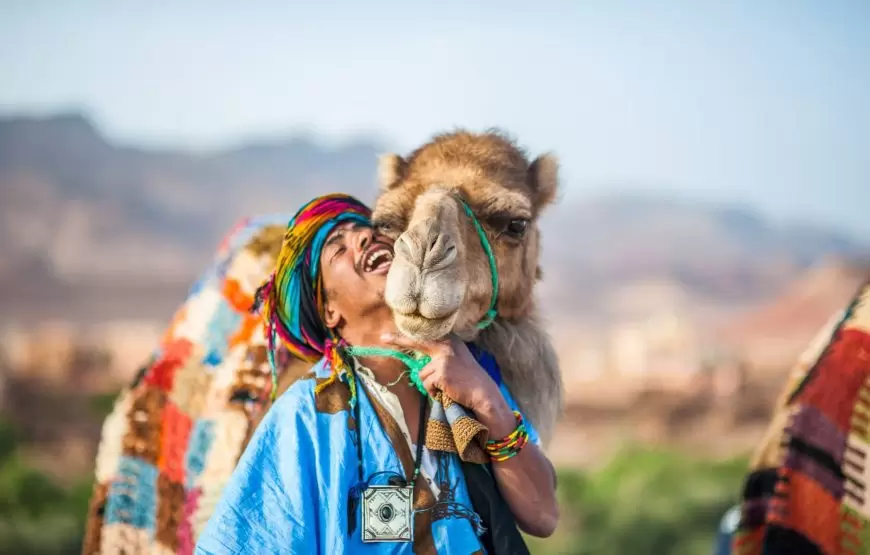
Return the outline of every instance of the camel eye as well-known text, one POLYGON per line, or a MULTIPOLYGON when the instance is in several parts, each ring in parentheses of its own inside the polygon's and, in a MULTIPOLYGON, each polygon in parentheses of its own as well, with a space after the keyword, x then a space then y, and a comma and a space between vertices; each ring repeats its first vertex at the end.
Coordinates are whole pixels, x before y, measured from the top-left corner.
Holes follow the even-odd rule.
POLYGON ((393 238, 397 237, 401 232, 401 228, 396 221, 384 219, 382 220, 373 221, 373 226, 377 232, 393 238))
POLYGON ((523 238, 526 232, 528 227, 529 221, 525 219, 512 219, 508 224, 505 229, 505 233, 510 236, 514 238, 519 239, 523 238))

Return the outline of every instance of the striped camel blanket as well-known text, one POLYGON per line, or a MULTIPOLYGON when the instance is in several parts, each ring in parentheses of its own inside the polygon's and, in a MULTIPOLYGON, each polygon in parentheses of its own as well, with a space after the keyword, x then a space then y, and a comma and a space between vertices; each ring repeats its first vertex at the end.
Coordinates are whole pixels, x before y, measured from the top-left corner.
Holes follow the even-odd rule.
POLYGON ((755 454, 743 491, 740 524, 732 545, 732 552, 738 555, 854 555, 870 553, 870 438, 870 284, 869 280, 858 292, 848 306, 825 327, 796 365, 778 402, 775 414, 764 440, 755 454))

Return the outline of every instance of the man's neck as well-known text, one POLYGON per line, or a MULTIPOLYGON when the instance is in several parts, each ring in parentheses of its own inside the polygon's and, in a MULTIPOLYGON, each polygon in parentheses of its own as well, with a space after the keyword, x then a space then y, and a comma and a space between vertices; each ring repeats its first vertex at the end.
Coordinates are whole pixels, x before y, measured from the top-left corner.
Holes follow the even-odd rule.
MULTIPOLYGON (((371 315, 363 325, 353 326, 346 325, 341 331, 342 337, 349 345, 363 347, 382 347, 395 350, 395 347, 384 342, 381 336, 386 333, 395 334, 396 330, 391 313, 387 312, 383 314, 371 315)), ((396 380, 407 368, 401 361, 388 357, 359 357, 360 362, 372 371, 377 381, 382 384, 387 384, 396 380)))

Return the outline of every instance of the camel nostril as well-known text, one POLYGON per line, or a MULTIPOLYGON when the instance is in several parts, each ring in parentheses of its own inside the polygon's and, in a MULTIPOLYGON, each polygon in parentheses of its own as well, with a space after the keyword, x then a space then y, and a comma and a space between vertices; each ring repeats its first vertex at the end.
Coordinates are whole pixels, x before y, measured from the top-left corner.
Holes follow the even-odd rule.
POLYGON ((452 260, 456 256, 457 248, 456 242, 450 234, 438 233, 437 227, 428 222, 424 223, 406 231, 396 241, 394 245, 395 259, 402 259, 406 262, 421 269, 430 269, 434 266, 440 266, 446 261, 452 260))
POLYGON ((410 250, 406 239, 404 235, 402 235, 395 241, 394 246, 394 254, 401 257, 408 258, 410 254, 410 250))
POLYGON ((446 236, 440 236, 433 242, 433 246, 426 254, 425 260, 427 269, 432 270, 440 269, 450 264, 455 260, 457 251, 456 243, 450 238, 446 236))
POLYGON ((424 253, 414 247, 414 240, 406 232, 398 238, 394 244, 394 259, 402 259, 414 265, 421 266, 424 253))

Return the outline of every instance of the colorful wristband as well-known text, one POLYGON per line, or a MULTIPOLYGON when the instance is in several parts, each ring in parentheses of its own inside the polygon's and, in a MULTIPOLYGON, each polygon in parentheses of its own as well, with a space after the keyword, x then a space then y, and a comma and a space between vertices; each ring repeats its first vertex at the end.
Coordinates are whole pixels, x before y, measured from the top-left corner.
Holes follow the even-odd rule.
POLYGON ((517 421, 517 425, 513 432, 504 438, 497 440, 488 440, 485 447, 492 461, 497 462, 502 462, 516 456, 528 442, 528 433, 522 415, 517 411, 513 411, 517 421))

